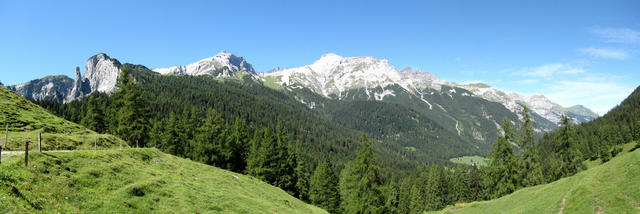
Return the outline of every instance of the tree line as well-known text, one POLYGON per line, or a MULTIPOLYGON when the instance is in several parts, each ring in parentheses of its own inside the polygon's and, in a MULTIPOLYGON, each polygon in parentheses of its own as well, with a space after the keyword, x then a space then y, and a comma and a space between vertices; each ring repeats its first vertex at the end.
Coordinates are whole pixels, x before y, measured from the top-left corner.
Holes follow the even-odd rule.
POLYGON ((570 118, 563 116, 560 128, 552 133, 547 133, 536 142, 533 121, 526 106, 522 113, 523 123, 517 128, 506 118, 502 121, 501 134, 493 144, 488 156, 489 162, 487 167, 458 165, 451 167, 435 164, 420 166, 407 176, 384 176, 380 170, 381 162, 374 152, 374 144, 363 132, 359 142, 349 143, 360 147, 346 162, 332 160, 329 155, 311 155, 303 147, 313 146, 308 142, 294 138, 284 124, 291 121, 278 121, 275 128, 248 123, 243 117, 227 118, 214 108, 184 107, 179 114, 173 110, 164 116, 150 110, 148 96, 125 67, 116 84, 119 90, 110 96, 98 93, 91 95, 86 102, 73 102, 68 105, 79 105, 71 108, 42 101, 38 103, 53 111, 61 113, 98 132, 115 134, 136 147, 154 147, 171 154, 236 172, 248 174, 280 188, 299 199, 312 203, 333 213, 421 213, 428 210, 439 210, 447 205, 464 202, 493 199, 513 192, 521 188, 547 183, 576 173, 584 168, 582 161, 596 157, 605 161, 619 152, 618 146, 625 142, 640 139, 638 117, 629 119, 623 115, 638 115, 637 101, 623 103, 607 115, 593 122, 575 126, 570 123, 570 118))

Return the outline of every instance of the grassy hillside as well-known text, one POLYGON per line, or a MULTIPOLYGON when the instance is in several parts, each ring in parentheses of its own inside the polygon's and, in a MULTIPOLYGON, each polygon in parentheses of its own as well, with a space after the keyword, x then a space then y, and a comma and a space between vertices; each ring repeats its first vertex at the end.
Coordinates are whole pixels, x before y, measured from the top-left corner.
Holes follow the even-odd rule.
POLYGON ((5 150, 24 150, 24 144, 27 139, 33 143, 30 149, 38 149, 36 144, 38 137, 38 133, 43 131, 43 149, 48 150, 54 150, 65 149, 69 150, 78 149, 86 149, 93 148, 95 138, 97 138, 99 148, 107 148, 119 146, 119 140, 116 136, 98 134, 79 125, 65 120, 50 113, 46 110, 4 87, 0 87, 0 145, 5 150), (8 143, 5 142, 5 133, 7 123, 9 132, 8 139, 8 143))
MULTIPOLYGON (((640 148, 629 152, 624 152, 610 161, 581 172, 573 176, 561 179, 551 183, 522 189, 511 194, 491 201, 475 202, 467 204, 459 204, 454 207, 448 207, 441 211, 432 213, 640 213, 640 148)), ((629 151, 629 149, 635 143, 626 145, 625 151, 629 151)))
POLYGON ((100 213, 139 213, 144 212, 193 213, 327 213, 320 209, 302 202, 280 189, 267 184, 253 177, 235 173, 162 153, 155 149, 124 149, 126 150, 86 151, 39 153, 30 153, 30 166, 25 168, 22 156, 15 156, 0 166, 0 213, 14 212, 77 213, 88 211, 100 213))
POLYGON ((453 158, 450 159, 451 162, 459 164, 473 165, 474 163, 479 165, 480 166, 486 166, 487 164, 487 158, 475 155, 476 156, 465 156, 453 158))

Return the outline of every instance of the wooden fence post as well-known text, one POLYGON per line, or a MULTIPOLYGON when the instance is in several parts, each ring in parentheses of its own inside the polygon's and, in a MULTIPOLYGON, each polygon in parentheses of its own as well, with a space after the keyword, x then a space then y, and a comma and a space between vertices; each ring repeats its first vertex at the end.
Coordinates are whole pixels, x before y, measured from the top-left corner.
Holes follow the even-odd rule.
POLYGON ((2 156, 2 146, 0 146, 0 165, 2 161, 1 162, 2 156))
POLYGON ((122 150, 122 140, 120 138, 120 150, 122 150))
POLYGON ((28 157, 29 145, 29 141, 27 140, 25 144, 25 166, 28 166, 28 157))
POLYGON ((42 135, 41 137, 42 133, 43 132, 39 132, 38 135, 38 148, 39 152, 42 152, 41 145, 42 135))
POLYGON ((5 143, 4 147, 7 147, 8 143, 8 123, 4 123, 6 124, 5 128, 6 126, 5 131, 6 129, 5 136, 5 143))

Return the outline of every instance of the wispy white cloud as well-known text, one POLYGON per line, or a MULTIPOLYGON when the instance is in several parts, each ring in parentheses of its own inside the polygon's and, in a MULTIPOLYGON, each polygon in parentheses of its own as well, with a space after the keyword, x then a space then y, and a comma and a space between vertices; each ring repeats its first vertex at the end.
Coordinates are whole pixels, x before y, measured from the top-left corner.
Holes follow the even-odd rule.
POLYGON ((517 80, 516 82, 524 84, 532 84, 537 83, 540 81, 537 79, 525 79, 521 80, 517 80))
POLYGON ((623 60, 626 59, 630 57, 628 53, 624 51, 618 50, 609 49, 601 48, 595 48, 589 47, 591 48, 584 48, 579 50, 584 53, 595 57, 613 59, 623 60))
POLYGON ((633 91, 633 87, 623 84, 608 77, 589 76, 581 79, 568 81, 561 81, 555 82, 544 89, 544 91, 548 91, 550 93, 545 93, 546 96, 562 105, 567 106, 581 104, 586 106, 597 113, 602 115, 618 104, 633 91))
POLYGON ((605 42, 618 43, 640 43, 640 31, 633 30, 628 28, 621 28, 599 27, 595 27, 590 30, 594 33, 605 39, 605 42))
POLYGON ((535 77, 547 78, 552 77, 559 74, 577 74, 586 72, 583 69, 572 66, 572 65, 560 63, 554 63, 550 64, 547 64, 536 67, 530 68, 526 68, 518 70, 515 73, 522 76, 535 77))
POLYGON ((514 79, 511 83, 512 87, 520 88, 513 91, 524 90, 522 94, 539 93, 543 94, 555 102, 566 107, 581 104, 601 115, 602 115, 618 104, 632 92, 635 86, 622 82, 624 77, 620 76, 604 75, 597 75, 589 70, 585 69, 586 64, 582 63, 571 62, 569 63, 553 63, 545 64, 535 67, 524 68, 508 71, 513 75, 527 78, 514 79))

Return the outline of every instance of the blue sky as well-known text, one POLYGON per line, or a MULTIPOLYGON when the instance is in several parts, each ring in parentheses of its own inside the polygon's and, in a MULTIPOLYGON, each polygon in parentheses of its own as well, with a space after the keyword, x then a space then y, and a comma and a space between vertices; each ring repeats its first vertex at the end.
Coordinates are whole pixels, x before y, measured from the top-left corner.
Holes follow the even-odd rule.
POLYGON ((447 81, 464 82, 484 82, 499 88, 526 94, 540 93, 563 105, 584 104, 601 115, 624 99, 640 82, 640 1, 363 1, 101 1, 89 3, 84 1, 24 1, 0 0, 0 81, 7 85, 16 84, 47 75, 64 74, 73 77, 75 65, 83 68, 87 58, 97 53, 104 52, 120 60, 153 67, 165 67, 190 63, 225 50, 244 57, 259 71, 265 71, 278 67, 296 67, 312 63, 323 54, 331 52, 346 56, 371 56, 388 59, 390 63, 400 69, 407 66, 429 72, 447 81))

